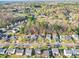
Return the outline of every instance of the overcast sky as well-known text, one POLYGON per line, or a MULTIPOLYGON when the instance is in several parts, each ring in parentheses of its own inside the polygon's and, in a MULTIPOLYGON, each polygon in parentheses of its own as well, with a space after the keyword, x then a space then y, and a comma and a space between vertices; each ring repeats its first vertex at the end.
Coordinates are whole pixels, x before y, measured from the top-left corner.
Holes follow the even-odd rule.
POLYGON ((74 1, 79 2, 79 0, 0 0, 1 1, 62 1, 60 2, 65 1, 74 1))
MULTIPOLYGON (((0 0, 1 1, 43 1, 41 0, 0 0)), ((45 1, 46 0, 44 0, 44 1, 45 1)))

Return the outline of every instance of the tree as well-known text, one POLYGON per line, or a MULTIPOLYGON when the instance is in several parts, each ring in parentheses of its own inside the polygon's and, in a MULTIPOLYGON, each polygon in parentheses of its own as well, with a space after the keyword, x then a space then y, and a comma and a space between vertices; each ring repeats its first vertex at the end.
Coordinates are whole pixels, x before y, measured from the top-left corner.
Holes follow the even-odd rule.
POLYGON ((63 28, 59 25, 55 24, 52 26, 53 29, 56 33, 58 37, 58 40, 56 40, 60 42, 60 32, 59 34, 60 30, 61 29, 63 28))
POLYGON ((76 29, 76 32, 79 36, 79 25, 76 29))
POLYGON ((21 34, 24 33, 24 26, 21 26, 20 31, 21 34))
POLYGON ((43 41, 43 40, 40 36, 37 41, 40 43, 44 42, 43 41))
POLYGON ((9 48, 14 48, 16 46, 14 44, 10 44, 9 48))

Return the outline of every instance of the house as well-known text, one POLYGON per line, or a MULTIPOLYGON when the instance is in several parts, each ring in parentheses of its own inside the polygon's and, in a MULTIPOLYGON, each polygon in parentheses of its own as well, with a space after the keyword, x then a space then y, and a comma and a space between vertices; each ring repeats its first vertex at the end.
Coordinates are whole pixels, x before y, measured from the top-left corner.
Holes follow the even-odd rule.
POLYGON ((41 13, 39 17, 45 17, 47 16, 43 13, 41 13))
POLYGON ((37 8, 41 8, 41 5, 36 5, 33 7, 37 8))
POLYGON ((28 56, 32 56, 32 49, 26 49, 25 51, 25 55, 28 56))
POLYGON ((58 40, 59 39, 57 35, 54 35, 52 36, 54 40, 58 40))
POLYGON ((11 30, 12 33, 16 33, 16 31, 15 30, 11 30))
POLYGON ((79 53, 76 49, 71 49, 72 53, 72 55, 76 55, 77 53, 78 52, 79 53))
POLYGON ((51 34, 47 34, 46 37, 46 39, 50 39, 48 40, 52 39, 51 36, 51 34))
POLYGON ((12 27, 15 25, 11 24, 8 26, 12 27))
POLYGON ((38 34, 38 38, 40 38, 45 39, 45 35, 44 34, 40 34, 39 36, 38 34))
POLYGON ((76 54, 79 55, 79 49, 76 49, 76 54))
POLYGON ((72 35, 61 35, 60 38, 62 40, 66 40, 64 39, 68 40, 72 39, 72 35))
POLYGON ((10 40, 11 39, 12 39, 16 40, 17 38, 17 36, 11 36, 10 40))
POLYGON ((50 57, 49 56, 49 51, 48 50, 44 50, 42 56, 46 58, 50 57))
POLYGON ((61 45, 61 43, 59 42, 55 42, 57 43, 53 45, 56 47, 60 47, 61 45))
POLYGON ((51 48, 51 44, 49 43, 47 43, 47 47, 50 48, 51 48))
POLYGON ((0 54, 5 54, 6 50, 7 49, 0 48, 0 54))
POLYGON ((63 40, 65 40, 65 35, 60 35, 60 39, 63 40))
POLYGON ((70 50, 64 49, 64 55, 67 56, 72 56, 72 50, 70 50))
POLYGON ((30 13, 31 9, 32 8, 28 7, 24 9, 26 10, 25 11, 26 13, 30 13))
POLYGON ((74 34, 72 35, 73 39, 78 40, 79 39, 78 35, 74 34))
POLYGON ((11 36, 12 35, 6 35, 5 38, 6 41, 9 41, 11 36))
POLYGON ((3 33, 1 32, 6 32, 8 30, 5 28, 0 28, 0 32, 3 33))
POLYGON ((6 54, 10 55, 15 53, 15 49, 13 48, 9 48, 8 50, 7 48, 6 54))
POLYGON ((39 49, 35 49, 35 53, 36 55, 40 55, 41 54, 41 50, 39 49))
POLYGON ((25 37, 26 39, 30 39, 32 37, 30 35, 26 35, 25 37))
POLYGON ((33 34, 32 36, 31 34, 31 39, 36 40, 38 38, 37 35, 33 34))
POLYGON ((18 25, 19 24, 22 22, 18 21, 18 25))
POLYGON ((28 20, 25 20, 25 22, 28 22, 28 20))
POLYGON ((13 33, 19 32, 20 29, 18 28, 13 28, 13 33))
POLYGON ((66 35, 65 38, 67 40, 71 40, 72 38, 72 36, 70 35, 66 35))
POLYGON ((14 25, 17 26, 18 25, 15 21, 14 25))
POLYGON ((60 54, 58 49, 57 48, 53 48, 55 49, 52 49, 52 55, 55 56, 60 54))
POLYGON ((21 44, 26 47, 30 47, 31 46, 31 42, 30 44, 28 43, 24 44, 21 44))
POLYGON ((16 55, 23 55, 24 51, 23 49, 16 49, 16 55))

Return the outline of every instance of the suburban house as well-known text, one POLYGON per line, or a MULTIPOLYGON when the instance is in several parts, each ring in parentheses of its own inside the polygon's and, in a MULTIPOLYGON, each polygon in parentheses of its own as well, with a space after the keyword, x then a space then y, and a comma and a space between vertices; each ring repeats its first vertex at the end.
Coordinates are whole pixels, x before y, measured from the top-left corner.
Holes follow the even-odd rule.
POLYGON ((6 50, 7 49, 0 48, 0 54, 5 54, 6 50))
POLYGON ((56 47, 60 47, 61 45, 61 43, 59 42, 57 42, 53 45, 56 47))
POLYGON ((15 50, 17 49, 12 48, 8 48, 6 52, 6 54, 11 55, 11 54, 15 54, 15 50))
POLYGON ((51 48, 51 44, 49 42, 47 45, 48 48, 51 48))
POLYGON ((23 49, 16 49, 16 55, 23 55, 24 51, 23 49))
POLYGON ((15 40, 19 37, 18 36, 14 36, 16 35, 12 36, 9 38, 15 40))
POLYGON ((38 34, 38 38, 40 38, 45 39, 45 35, 44 34, 40 34, 39 36, 38 34))
POLYGON ((72 36, 70 35, 65 35, 65 39, 67 40, 71 40, 72 38, 72 36))
POLYGON ((50 39, 48 40, 52 39, 51 36, 51 34, 46 34, 46 39, 50 39))
POLYGON ((7 29, 5 28, 0 28, 0 32, 2 33, 7 31, 7 29))
POLYGON ((79 38, 77 34, 74 34, 72 35, 73 39, 78 40, 79 38))
POLYGON ((49 51, 48 50, 44 50, 42 55, 44 56, 42 57, 49 58, 49 51))
POLYGON ((30 35, 26 35, 25 38, 30 39, 32 37, 30 35))
POLYGON ((31 34, 31 39, 36 40, 37 38, 37 37, 34 33, 32 36, 31 34))
POLYGON ((26 49, 25 51, 25 55, 28 56, 32 56, 32 49, 26 49))
POLYGON ((52 36, 54 40, 58 40, 59 39, 57 35, 54 35, 52 36))
POLYGON ((52 55, 55 56, 60 55, 59 50, 57 48, 53 48, 52 51, 52 55))
POLYGON ((64 55, 67 56, 72 56, 72 51, 70 50, 64 49, 64 55))
POLYGON ((71 49, 72 53, 72 55, 77 55, 77 52, 79 52, 75 49, 71 49))
POLYGON ((60 39, 63 40, 65 40, 65 35, 60 35, 60 39))
POLYGON ((12 32, 15 33, 19 31, 19 28, 13 28, 12 32))
POLYGON ((37 55, 41 55, 41 50, 39 49, 35 49, 35 54, 37 55))
POLYGON ((79 49, 76 49, 76 54, 79 55, 79 49))

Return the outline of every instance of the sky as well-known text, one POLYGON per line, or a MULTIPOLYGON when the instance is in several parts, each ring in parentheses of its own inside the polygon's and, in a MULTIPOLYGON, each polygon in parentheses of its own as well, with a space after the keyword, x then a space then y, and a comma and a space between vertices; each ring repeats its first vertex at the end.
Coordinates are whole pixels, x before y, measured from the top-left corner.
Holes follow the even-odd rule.
MULTIPOLYGON (((40 1, 40 0, 0 0, 0 1, 40 1)), ((41 0, 42 1, 42 0, 41 0)))
POLYGON ((74 1, 79 2, 79 0, 0 0, 1 1, 74 1))

